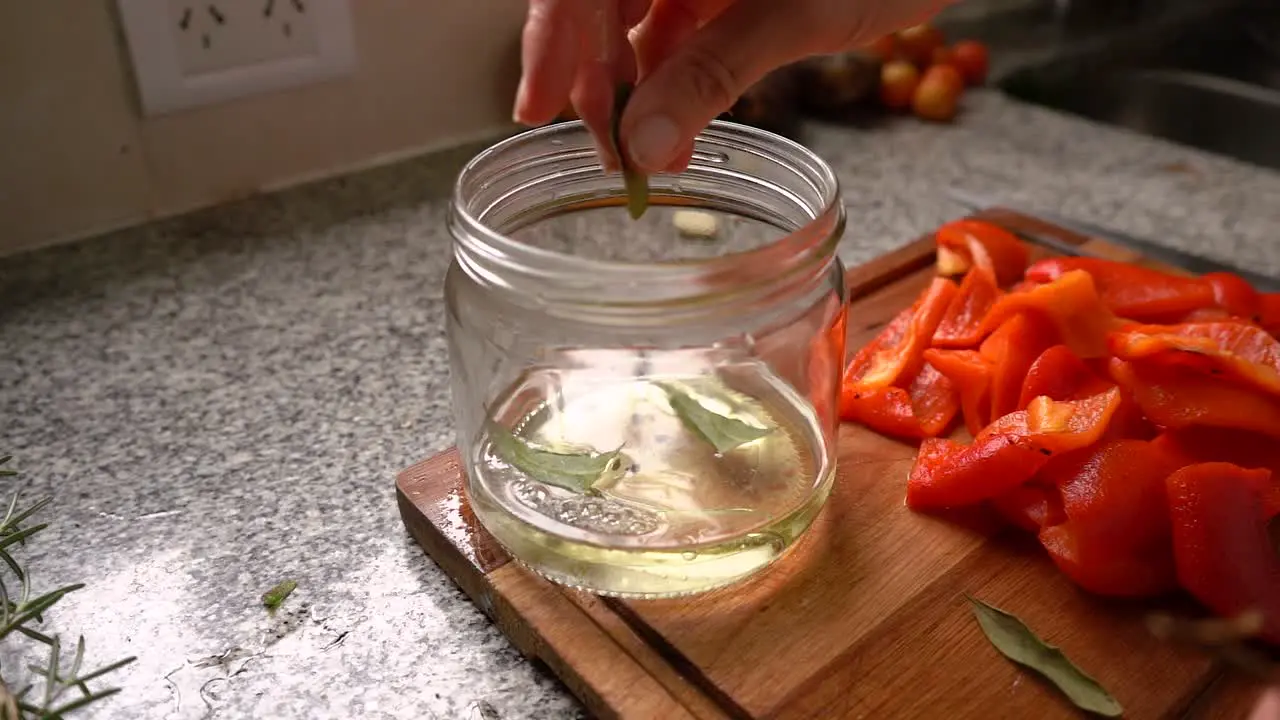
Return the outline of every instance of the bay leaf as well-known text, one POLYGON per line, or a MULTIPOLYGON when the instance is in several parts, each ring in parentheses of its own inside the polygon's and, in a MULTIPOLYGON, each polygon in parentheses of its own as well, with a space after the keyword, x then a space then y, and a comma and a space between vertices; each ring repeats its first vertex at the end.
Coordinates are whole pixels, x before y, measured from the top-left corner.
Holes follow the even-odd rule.
POLYGON ((633 88, 629 83, 621 83, 616 87, 611 130, 612 142, 621 166, 628 199, 628 212, 633 219, 639 219, 647 209, 649 200, 648 177, 630 165, 621 145, 620 126, 623 113, 633 88))
POLYGON ((726 453, 746 443, 756 440, 773 432, 773 428, 762 428, 712 411, 688 394, 669 384, 660 382, 656 383, 666 394, 671 408, 686 427, 714 447, 717 453, 726 453))
POLYGON ((1060 649, 1043 641, 1016 616, 972 597, 966 596, 981 628, 988 639, 999 652, 1015 663, 1037 672, 1054 684, 1061 692, 1079 708, 1106 717, 1121 717, 1124 709, 1097 681, 1073 664, 1060 649))
POLYGON ((586 493, 606 475, 620 472, 630 464, 620 448, 610 452, 563 453, 536 447, 495 422, 491 422, 490 435, 494 448, 504 461, 531 478, 544 483, 577 493, 586 493))

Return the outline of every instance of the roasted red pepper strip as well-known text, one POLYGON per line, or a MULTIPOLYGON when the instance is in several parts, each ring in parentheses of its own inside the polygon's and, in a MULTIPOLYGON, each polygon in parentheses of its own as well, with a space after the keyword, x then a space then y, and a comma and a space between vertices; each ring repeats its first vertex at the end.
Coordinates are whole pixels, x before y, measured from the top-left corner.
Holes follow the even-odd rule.
POLYGON ((997 418, 1021 408, 1019 403, 1024 381, 1032 365, 1041 353, 1058 342, 1058 333, 1043 315, 1032 313, 1020 313, 1012 316, 982 342, 979 353, 993 368, 991 383, 991 416, 997 418))
POLYGON ((1250 611, 1261 612, 1264 621, 1260 637, 1272 643, 1280 644, 1280 560, 1270 535, 1260 487, 1271 478, 1268 470, 1247 470, 1228 463, 1204 463, 1184 467, 1169 476, 1166 483, 1177 577, 1182 586, 1211 610, 1224 617, 1235 617, 1250 611))
POLYGON ((1165 356, 1177 362, 1188 363, 1248 384, 1280 397, 1280 342, 1262 329, 1246 324, 1227 322, 1211 323, 1191 323, 1171 326, 1155 325, 1132 326, 1108 336, 1108 345, 1113 355, 1124 360, 1134 360, 1156 356, 1165 356))
POLYGON ((1000 296, 1001 292, 993 275, 985 270, 976 268, 966 274, 932 338, 932 346, 940 348, 974 348, 981 342, 983 318, 1000 296))
POLYGON ((976 219, 965 218, 946 223, 935 232, 935 239, 939 249, 939 269, 949 275, 975 267, 988 269, 998 286, 1005 286, 1021 279, 1029 258, 1029 248, 1014 235, 1000 226, 976 219))
POLYGON ((922 355, 957 290, 955 283, 945 278, 934 278, 929 287, 920 295, 912 306, 898 314, 872 341, 860 349, 844 373, 844 389, 860 392, 889 387, 903 378, 911 378, 922 362, 922 355))
POLYGON ((1216 272, 1203 275, 1200 279, 1210 285, 1213 292, 1216 306, 1237 317, 1251 319, 1258 315, 1260 303, 1259 293, 1245 280, 1239 276, 1228 272, 1216 272))
POLYGON ((1078 399, 1103 392, 1112 385, 1111 381, 1097 376, 1089 366, 1064 345, 1056 345, 1047 349, 1032 363, 1024 379, 1018 404, 1019 409, 1025 408, 1035 397, 1045 396, 1058 401, 1078 399))
POLYGON ((1044 527, 1062 522, 1065 517, 1062 506, 1061 493, 1054 487, 1048 487, 1035 482, 1029 482, 991 500, 992 505, 1007 521, 1024 530, 1037 533, 1044 527))
POLYGON ((1110 364, 1111 376, 1127 393, 1131 394, 1148 418, 1160 427, 1178 429, 1200 426, 1232 428, 1256 432, 1280 440, 1280 401, 1249 388, 1184 366, 1148 361, 1124 361, 1114 357, 1110 364))
POLYGON ((1258 324, 1274 336, 1280 334, 1280 293, 1266 293, 1259 296, 1258 324))
POLYGON ((999 418, 980 433, 969 446, 942 439, 927 439, 922 445, 908 479, 907 504, 914 509, 959 507, 998 497, 1025 483, 1056 454, 1092 445, 1102 436, 1119 402, 1119 392, 1114 388, 1102 394, 1076 402, 1056 403, 1045 398, 1038 398, 1027 411, 1017 411, 999 418))
POLYGON ((990 386, 993 368, 976 350, 949 350, 929 349, 923 354, 926 361, 949 379, 959 392, 961 410, 966 427, 972 436, 976 436, 991 420, 990 386))
POLYGON ((1184 277, 1142 267, 1133 264, 1099 258, 1073 257, 1053 257, 1036 262, 1026 270, 1026 279, 1038 282, 1050 282, 1058 280, 1073 272, 1084 271, 1092 277, 1102 302, 1117 315, 1133 320, 1156 321, 1172 316, 1176 317, 1197 309, 1216 306, 1214 292, 1210 284, 1196 278, 1184 277))
POLYGON ((1194 310, 1171 320, 1169 324, 1177 324, 1201 322, 1232 322, 1248 324, 1255 324, 1253 320, 1233 315, 1225 309, 1217 307, 1194 310))
POLYGON ((1096 443, 1105 433, 1121 403, 1121 394, 1118 388, 1112 387, 1101 393, 1074 401, 1055 401, 1043 396, 1035 398, 1029 403, 1026 410, 1009 414, 1026 413, 1027 427, 1038 447, 1052 454, 1070 451, 1096 443))
POLYGON ((1177 460, 1181 466, 1210 462, 1226 462, 1248 469, 1267 469, 1272 473, 1270 486, 1264 493, 1264 504, 1268 518, 1280 515, 1280 445, 1262 435, 1238 430, 1206 427, 1197 427, 1190 429, 1164 431, 1152 442, 1162 453, 1177 460))
POLYGON ((1041 529, 1039 539, 1061 571, 1081 587, 1096 594, 1127 597, 1147 597, 1171 591, 1177 587, 1165 490, 1165 480, 1178 464, 1148 442, 1137 440, 1114 440, 1071 455, 1074 467, 1066 469, 1067 479, 1059 486, 1066 521, 1041 529))
POLYGON ((1124 326, 1124 321, 1114 315, 1101 301, 1090 275, 1081 269, 1064 274, 1057 279, 1024 292, 1006 294, 997 301, 984 320, 984 332, 993 331, 1011 317, 1019 313, 1032 312, 1048 318, 1056 328, 1062 341, 1083 359, 1101 357, 1107 353, 1106 340, 1107 334, 1124 326))
POLYGON ((908 389, 897 387, 857 390, 846 386, 842 389, 841 414, 844 419, 859 422, 881 433, 901 438, 920 439, 936 437, 946 432, 959 411, 959 397, 951 381, 926 362, 912 381, 908 389))

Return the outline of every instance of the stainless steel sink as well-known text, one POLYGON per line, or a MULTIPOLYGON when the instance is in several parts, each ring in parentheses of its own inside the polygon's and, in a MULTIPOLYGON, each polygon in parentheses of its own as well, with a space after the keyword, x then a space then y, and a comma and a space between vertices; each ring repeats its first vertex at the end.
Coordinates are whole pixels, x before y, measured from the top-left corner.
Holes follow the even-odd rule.
POLYGON ((1000 89, 1014 97, 1280 171, 1280 3, 1271 3, 1227 8, 1161 27, 1143 29, 1062 51, 1039 63, 1014 70, 999 81, 1000 89))

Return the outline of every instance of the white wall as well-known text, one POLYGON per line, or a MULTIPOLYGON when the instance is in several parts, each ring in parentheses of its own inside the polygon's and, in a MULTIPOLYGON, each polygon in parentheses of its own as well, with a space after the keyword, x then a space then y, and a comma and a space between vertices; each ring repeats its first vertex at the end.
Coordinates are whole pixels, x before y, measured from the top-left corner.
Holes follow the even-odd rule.
POLYGON ((359 67, 358 74, 326 83, 153 118, 141 117, 113 0, 7 0, 0 7, 0 254, 85 236, 494 133, 510 127, 510 101, 519 71, 518 41, 525 3, 517 0, 351 0, 359 67))

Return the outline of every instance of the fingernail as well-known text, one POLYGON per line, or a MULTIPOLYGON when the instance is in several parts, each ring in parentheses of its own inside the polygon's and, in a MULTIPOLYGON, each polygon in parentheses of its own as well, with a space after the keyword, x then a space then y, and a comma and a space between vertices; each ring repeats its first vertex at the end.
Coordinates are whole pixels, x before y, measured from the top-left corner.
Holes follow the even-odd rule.
POLYGON ((673 120, 663 115, 652 115, 644 118, 637 122, 632 132, 626 139, 626 149, 634 163, 648 170, 659 170, 671 162, 679 148, 679 128, 673 120))

